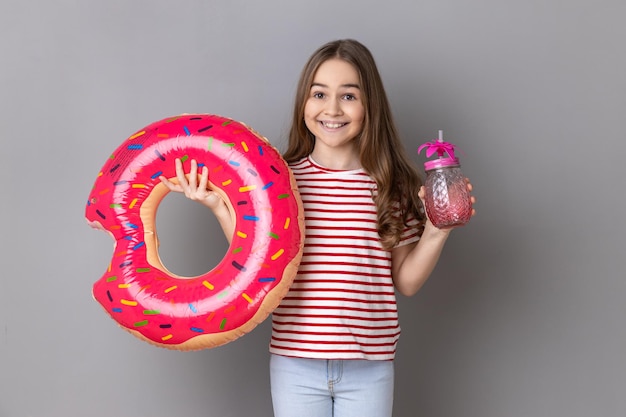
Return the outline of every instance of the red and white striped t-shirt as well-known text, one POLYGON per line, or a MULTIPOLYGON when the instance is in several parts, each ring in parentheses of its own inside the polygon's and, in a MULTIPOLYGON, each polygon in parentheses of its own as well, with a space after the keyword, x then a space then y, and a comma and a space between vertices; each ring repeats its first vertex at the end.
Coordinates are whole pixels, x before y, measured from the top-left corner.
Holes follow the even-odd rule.
MULTIPOLYGON (((272 334, 270 346, 270 353, 307 358, 393 360, 400 332, 394 287, 391 276, 391 253, 383 249, 376 229, 377 221, 376 207, 371 195, 377 184, 363 170, 340 171, 323 168, 309 157, 291 165, 304 206, 306 233, 302 259, 295 279, 288 293, 272 314, 272 334)), ((416 242, 419 238, 417 229, 407 229, 403 235, 400 245, 416 242)))

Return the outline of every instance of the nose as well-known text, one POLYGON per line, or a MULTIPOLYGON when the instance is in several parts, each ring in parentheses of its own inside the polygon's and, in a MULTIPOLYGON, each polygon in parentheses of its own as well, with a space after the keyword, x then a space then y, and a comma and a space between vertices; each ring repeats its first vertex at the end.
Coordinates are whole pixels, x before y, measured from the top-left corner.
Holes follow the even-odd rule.
POLYGON ((332 116, 341 115, 343 112, 341 107, 340 98, 334 98, 332 99, 327 101, 326 105, 324 109, 325 113, 332 116))

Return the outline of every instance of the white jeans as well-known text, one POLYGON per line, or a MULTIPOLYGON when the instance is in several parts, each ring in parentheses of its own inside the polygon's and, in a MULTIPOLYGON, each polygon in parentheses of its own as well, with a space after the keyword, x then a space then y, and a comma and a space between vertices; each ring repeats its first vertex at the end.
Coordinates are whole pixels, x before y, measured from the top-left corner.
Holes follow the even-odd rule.
POLYGON ((394 368, 393 361, 343 360, 332 360, 296 358, 271 354, 270 364, 271 392, 275 417, 392 417, 394 380, 394 368))

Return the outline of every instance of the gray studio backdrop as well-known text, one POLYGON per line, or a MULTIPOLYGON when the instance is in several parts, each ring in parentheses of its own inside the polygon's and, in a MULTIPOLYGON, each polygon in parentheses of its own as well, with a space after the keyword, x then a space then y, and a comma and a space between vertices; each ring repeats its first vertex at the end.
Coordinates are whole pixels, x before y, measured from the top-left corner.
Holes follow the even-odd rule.
MULTIPOLYGON (((298 72, 309 54, 322 43, 335 38, 354 37, 368 45, 376 57, 405 143, 418 164, 417 145, 436 137, 439 129, 462 149, 463 170, 474 182, 478 214, 466 228, 455 231, 432 278, 414 298, 399 297, 402 334, 397 359, 396 417, 623 417, 626 413, 625 195, 624 176, 626 101, 626 3, 621 0, 553 0, 291 1, 244 2, 240 0, 140 1, 7 1, 0 3, 1 274, 0 279, 0 417, 69 417, 271 416, 267 349, 270 328, 267 321, 243 338, 219 348, 197 352, 176 352, 151 346, 120 329, 91 297, 91 285, 102 275, 112 255, 112 240, 104 233, 90 229, 82 218, 87 197, 99 170, 111 152, 130 134, 155 120, 185 112, 217 113, 245 122, 283 149, 298 72)), ((167 196, 157 216, 165 266, 182 275, 200 274, 218 262, 226 250, 214 220, 204 209, 178 196, 167 196)))

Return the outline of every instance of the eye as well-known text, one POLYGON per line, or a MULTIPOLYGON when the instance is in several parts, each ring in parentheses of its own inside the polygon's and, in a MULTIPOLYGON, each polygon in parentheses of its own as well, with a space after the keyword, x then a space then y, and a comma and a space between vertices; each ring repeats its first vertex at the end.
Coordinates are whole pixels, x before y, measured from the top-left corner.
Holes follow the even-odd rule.
POLYGON ((314 92, 312 95, 313 98, 321 99, 324 98, 324 93, 320 92, 314 92))
POLYGON ((344 99, 350 101, 357 100, 357 97, 355 95, 351 94, 346 94, 342 97, 344 97, 344 99))

